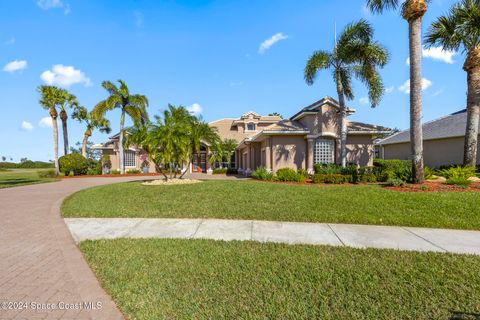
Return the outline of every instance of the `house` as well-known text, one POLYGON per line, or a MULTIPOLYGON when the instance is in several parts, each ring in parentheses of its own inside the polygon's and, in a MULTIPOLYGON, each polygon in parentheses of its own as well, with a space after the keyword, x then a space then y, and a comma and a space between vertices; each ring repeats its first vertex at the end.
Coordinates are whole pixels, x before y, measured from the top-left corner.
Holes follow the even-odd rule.
MULTIPOLYGON (((208 144, 203 144, 198 154, 194 154, 191 166, 183 169, 192 172, 210 172, 213 167, 228 165, 237 169, 240 174, 250 175, 256 168, 262 166, 274 172, 281 168, 304 169, 313 173, 314 163, 340 163, 340 129, 339 106, 336 100, 330 97, 326 97, 300 110, 289 119, 282 119, 278 116, 263 116, 251 111, 244 114, 238 118, 227 118, 209 122, 210 126, 216 128, 218 133, 222 140, 231 139, 238 141, 238 146, 229 164, 209 164, 208 159, 209 148, 208 144)), ((348 121, 347 148, 347 162, 362 166, 372 165, 374 155, 374 140, 380 136, 389 133, 390 129, 384 127, 352 121, 348 121)), ((125 151, 125 162, 126 170, 135 168, 147 172, 155 172, 154 166, 141 151, 133 148, 125 151)), ((118 168, 118 133, 100 147, 104 154, 110 155, 113 170, 118 168)), ((352 114, 356 111, 349 108, 348 113, 352 114)))
MULTIPOLYGON (((423 124, 423 136, 424 164, 431 168, 436 168, 442 165, 457 164, 462 164, 463 162, 465 133, 467 117, 467 113, 465 109, 423 124)), ((406 160, 411 159, 410 140, 410 130, 407 129, 377 142, 378 150, 381 158, 386 159, 399 159, 406 160)), ((477 164, 480 164, 480 153, 477 153, 477 164)))

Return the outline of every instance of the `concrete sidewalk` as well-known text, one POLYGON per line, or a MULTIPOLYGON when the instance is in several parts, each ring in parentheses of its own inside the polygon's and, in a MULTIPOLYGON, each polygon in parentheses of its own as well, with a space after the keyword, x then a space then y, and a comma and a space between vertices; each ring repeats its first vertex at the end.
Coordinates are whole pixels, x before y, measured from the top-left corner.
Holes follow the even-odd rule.
POLYGON ((153 219, 131 218, 70 218, 65 220, 76 242, 89 239, 110 239, 126 237, 133 238, 166 238, 232 240, 247 240, 263 242, 275 242, 293 244, 304 244, 343 246, 365 248, 399 249, 399 250, 443 252, 480 255, 480 231, 473 231, 386 226, 283 222, 205 219, 153 219))

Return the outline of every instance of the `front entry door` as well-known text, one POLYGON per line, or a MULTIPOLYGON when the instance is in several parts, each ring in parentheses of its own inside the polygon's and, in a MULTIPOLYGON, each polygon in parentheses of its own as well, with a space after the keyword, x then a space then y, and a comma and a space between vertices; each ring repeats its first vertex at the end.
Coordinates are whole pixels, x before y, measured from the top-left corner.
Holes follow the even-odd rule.
POLYGON ((202 153, 198 154, 193 154, 192 168, 192 172, 206 172, 206 153, 202 153))

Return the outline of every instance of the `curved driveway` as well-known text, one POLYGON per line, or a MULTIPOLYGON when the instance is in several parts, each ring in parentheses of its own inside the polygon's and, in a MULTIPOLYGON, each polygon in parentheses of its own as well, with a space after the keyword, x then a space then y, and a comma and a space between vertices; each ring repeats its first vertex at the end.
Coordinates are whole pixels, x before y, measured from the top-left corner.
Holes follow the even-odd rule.
POLYGON ((122 315, 111 299, 101 287, 77 247, 60 214, 60 206, 65 196, 82 189, 98 185, 136 180, 152 179, 156 177, 116 177, 114 178, 81 178, 65 179, 58 182, 33 185, 4 189, 0 189, 0 319, 123 319, 122 315))

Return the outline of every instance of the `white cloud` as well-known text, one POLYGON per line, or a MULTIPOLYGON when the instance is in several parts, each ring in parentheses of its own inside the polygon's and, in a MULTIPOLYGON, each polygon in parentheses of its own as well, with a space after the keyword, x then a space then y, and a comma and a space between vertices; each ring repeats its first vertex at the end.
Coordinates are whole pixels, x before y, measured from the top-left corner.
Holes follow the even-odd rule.
POLYGON ((262 42, 258 50, 259 55, 260 54, 263 54, 272 46, 279 41, 283 40, 288 39, 288 36, 283 34, 284 33, 278 33, 276 34, 262 42))
POLYGON ((37 0, 37 4, 41 9, 46 10, 59 8, 63 8, 64 10, 64 14, 67 15, 71 12, 69 3, 64 3, 60 0, 37 0))
POLYGON ((135 19, 135 23, 138 28, 139 28, 143 27, 144 21, 144 15, 141 11, 135 10, 133 13, 135 19))
POLYGON ((14 45, 16 41, 17 40, 13 37, 11 37, 11 38, 3 43, 6 45, 14 45))
POLYGON ((431 95, 434 97, 435 97, 443 93, 443 89, 439 89, 441 90, 438 90, 431 95))
MULTIPOLYGON (((422 51, 422 57, 425 58, 430 58, 434 60, 441 61, 449 64, 453 64, 455 62, 452 58, 456 55, 456 51, 445 51, 440 47, 434 47, 427 49, 423 48, 422 51)), ((408 65, 410 65, 410 58, 407 58, 406 63, 408 65)))
POLYGON ((240 86, 244 84, 243 83, 242 81, 237 81, 239 82, 230 82, 229 86, 232 87, 240 86))
POLYGON ((51 85, 56 85, 67 88, 75 84, 83 84, 86 86, 91 86, 92 84, 90 79, 80 70, 76 69, 72 66, 65 66, 61 64, 53 66, 51 70, 47 70, 42 73, 40 77, 46 84, 51 85))
MULTIPOLYGON (((409 94, 410 92, 410 79, 398 88, 399 90, 400 91, 406 93, 404 94, 409 94)), ((426 90, 427 89, 433 85, 433 82, 425 78, 422 78, 422 91, 426 90)))
POLYGON ((190 113, 195 114, 200 114, 202 111, 203 110, 200 104, 196 103, 192 104, 191 106, 187 107, 187 109, 190 113))
POLYGON ((367 105, 369 102, 369 98, 367 97, 363 97, 359 99, 359 102, 364 105, 367 105))
POLYGON ((426 58, 430 58, 434 60, 442 61, 449 64, 453 64, 454 63, 453 56, 455 56, 456 52, 452 51, 445 51, 440 47, 432 47, 428 49, 422 49, 422 56, 426 58))
POLYGON ((12 73, 18 71, 24 70, 27 66, 27 61, 23 60, 15 60, 8 63, 4 66, 3 71, 12 73))
POLYGON ((391 87, 387 87, 385 90, 386 93, 389 94, 387 93, 392 93, 394 90, 394 86, 389 86, 391 87))
POLYGON ((44 117, 39 121, 38 125, 43 128, 53 128, 52 120, 50 116, 46 116, 48 117, 44 117))
POLYGON ((23 121, 21 125, 22 130, 27 131, 29 131, 33 130, 34 127, 33 126, 30 122, 24 121, 23 121))

